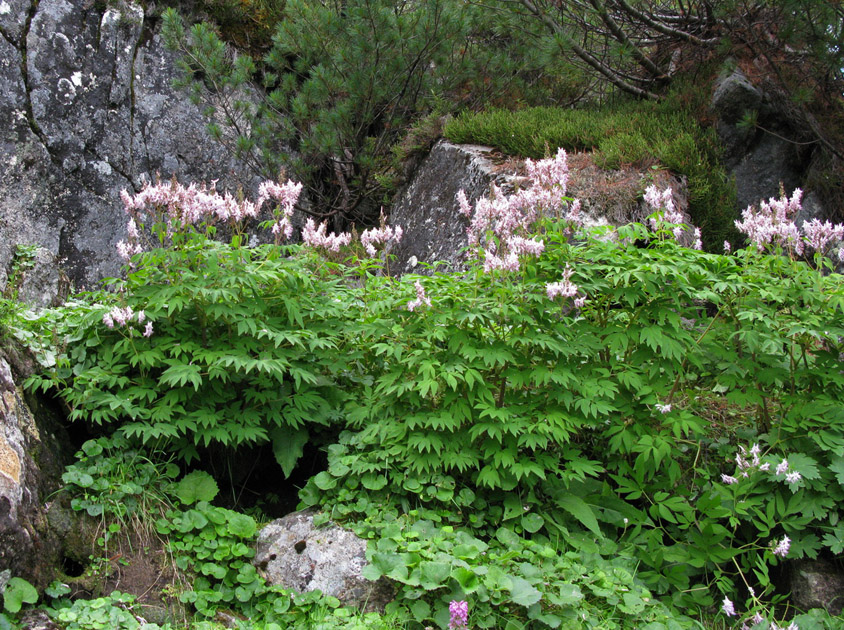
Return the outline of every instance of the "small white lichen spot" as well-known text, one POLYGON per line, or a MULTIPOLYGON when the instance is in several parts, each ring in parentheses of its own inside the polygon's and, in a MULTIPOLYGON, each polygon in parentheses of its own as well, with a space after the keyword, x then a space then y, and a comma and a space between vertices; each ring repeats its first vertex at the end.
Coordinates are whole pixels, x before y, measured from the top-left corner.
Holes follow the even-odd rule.
POLYGON ((4 1, 0 3, 0 15, 5 15, 10 13, 11 12, 11 8, 8 2, 4 1))
POLYGON ((82 85, 82 73, 78 71, 74 72, 71 76, 71 82, 77 87, 81 87, 82 85))
POLYGON ((103 161, 97 161, 92 163, 92 167, 98 172, 102 175, 107 176, 112 174, 113 170, 111 166, 107 162, 103 161))
POLYGON ((9 161, 8 164, 10 166, 14 166, 17 164, 18 160, 17 156, 12 156, 9 161))

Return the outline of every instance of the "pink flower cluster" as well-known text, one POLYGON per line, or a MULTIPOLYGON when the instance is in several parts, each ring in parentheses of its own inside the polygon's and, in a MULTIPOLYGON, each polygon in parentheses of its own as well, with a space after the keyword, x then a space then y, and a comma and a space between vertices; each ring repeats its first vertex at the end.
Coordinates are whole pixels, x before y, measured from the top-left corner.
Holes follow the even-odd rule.
POLYGON ((351 233, 333 234, 326 234, 326 223, 322 222, 317 228, 313 219, 309 218, 306 223, 302 231, 302 239, 304 244, 312 247, 324 249, 334 252, 338 252, 341 247, 347 245, 351 242, 351 233))
POLYGON ((791 542, 790 538, 786 535, 775 545, 773 547, 772 553, 778 557, 785 558, 788 554, 790 547, 791 542))
MULTIPOLYGON (((124 307, 115 307, 103 315, 102 321, 109 329, 113 329, 116 325, 122 327, 130 323, 134 318, 140 325, 146 321, 146 315, 143 310, 135 312, 130 306, 124 307)), ((151 321, 147 321, 143 335, 149 338, 153 333, 153 325, 151 321)))
POLYGON ((427 296, 423 286, 418 279, 414 284, 416 292, 416 298, 407 304, 407 310, 411 312, 423 304, 429 307, 431 306, 431 300, 427 296))
POLYGON ((263 182, 259 187, 259 194, 255 205, 259 210, 267 200, 272 199, 278 202, 278 208, 275 214, 275 220, 270 231, 278 238, 281 234, 288 240, 292 235, 293 228, 291 222, 292 214, 303 187, 302 183, 289 180, 283 184, 270 181, 263 182))
MULTIPOLYGON (((822 222, 816 218, 803 223, 802 228, 808 246, 817 252, 824 254, 830 243, 844 240, 844 224, 833 224, 828 221, 822 222)), ((841 258, 844 248, 839 250, 839 258, 841 258)))
POLYGON ((450 602, 449 607, 449 612, 450 618, 448 626, 449 630, 468 630, 468 601, 457 601, 455 600, 450 602))
POLYGON ((215 181, 209 188, 204 185, 198 186, 194 183, 186 188, 175 180, 170 182, 161 182, 157 184, 146 183, 140 193, 132 196, 125 190, 121 192, 121 198, 127 211, 131 214, 143 213, 149 210, 165 211, 171 220, 177 220, 189 224, 194 224, 202 220, 239 221, 249 217, 256 217, 260 206, 245 199, 239 201, 227 192, 221 196, 215 189, 215 181))
POLYGON ((381 223, 379 228, 373 228, 366 230, 361 234, 360 240, 370 258, 376 256, 376 249, 375 245, 380 244, 396 243, 400 242, 404 232, 400 226, 391 227, 386 225, 385 218, 382 211, 381 218, 381 223))
MULTIPOLYGON (((645 190, 644 199, 653 211, 648 220, 651 228, 654 232, 670 228, 674 239, 679 241, 683 234, 688 231, 689 226, 685 225, 684 215, 675 207, 672 188, 668 187, 661 192, 652 184, 645 190)), ((693 227, 694 240, 691 248, 702 250, 701 228, 693 227)))
POLYGON ((577 295, 578 290, 578 286, 570 281, 570 278, 574 270, 567 264, 563 272, 563 280, 559 282, 551 283, 546 284, 546 291, 549 299, 554 299, 561 295, 564 297, 573 297, 577 295))
MULTIPOLYGON (((753 615, 748 617, 741 626, 741 630, 751 630, 751 628, 756 627, 764 622, 764 618, 757 610, 753 615)), ((737 614, 734 603, 726 596, 722 602, 721 610, 727 617, 737 616, 737 614)), ((771 621, 770 626, 770 630, 799 630, 799 626, 793 622, 786 627, 777 625, 775 622, 771 621)))
POLYGON ((789 200, 784 194, 778 199, 771 198, 767 201, 761 201, 758 208, 749 205, 742 213, 743 220, 735 222, 737 229, 748 236, 749 240, 761 251, 768 245, 780 245, 787 249, 793 249, 796 254, 801 255, 803 251, 803 242, 799 235, 799 231, 791 218, 801 208, 802 190, 797 187, 789 200))
MULTIPOLYGON (((753 444, 749 450, 746 450, 744 446, 739 445, 739 451, 736 455, 736 463, 740 478, 748 478, 752 472, 757 471, 765 472, 770 471, 770 462, 762 462, 760 458, 761 450, 758 444, 753 444)), ((785 475, 787 483, 796 483, 802 479, 802 475, 797 471, 790 471, 788 461, 784 458, 777 466, 774 472, 776 476, 785 475)), ((740 480, 735 476, 723 474, 721 476, 722 482, 728 485, 736 484, 740 480)))
MULTIPOLYGON (((476 246, 476 253, 483 252, 484 271, 488 273, 497 270, 517 271, 520 267, 520 256, 539 256, 544 249, 544 243, 535 237, 530 237, 532 225, 540 215, 560 215, 567 206, 565 198, 568 179, 568 170, 566 152, 559 148, 555 157, 534 162, 528 159, 525 163, 531 185, 508 196, 496 185, 492 186, 490 196, 478 200, 472 208, 463 190, 456 195, 460 210, 471 222, 467 230, 469 246, 476 246)), ((579 202, 573 202, 565 219, 580 224, 581 220, 579 202)))
POLYGON ((286 239, 292 237, 292 226, 290 219, 302 189, 302 184, 288 180, 285 184, 268 181, 261 184, 257 201, 253 203, 247 199, 237 199, 228 192, 221 195, 215 188, 216 181, 211 186, 191 184, 187 187, 174 180, 155 184, 147 182, 139 193, 132 195, 125 190, 121 191, 121 196, 126 212, 131 216, 127 226, 128 241, 122 241, 117 244, 118 254, 127 261, 134 255, 143 252, 136 218, 143 219, 150 215, 156 220, 169 221, 168 230, 172 229, 173 222, 193 225, 203 221, 237 223, 249 218, 256 218, 263 204, 272 199, 278 202, 272 231, 279 239, 282 234, 286 239))

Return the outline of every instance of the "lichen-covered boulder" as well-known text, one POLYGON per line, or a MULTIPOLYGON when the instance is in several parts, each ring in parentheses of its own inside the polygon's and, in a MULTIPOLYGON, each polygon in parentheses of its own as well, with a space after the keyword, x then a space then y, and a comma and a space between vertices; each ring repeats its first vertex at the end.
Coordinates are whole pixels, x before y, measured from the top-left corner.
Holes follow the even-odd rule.
POLYGON ((814 608, 823 608, 831 615, 836 616, 841 614, 844 609, 844 572, 833 563, 817 560, 798 560, 790 563, 791 583, 791 603, 797 608, 803 610, 814 608))
POLYGON ((306 510, 293 513, 274 521, 262 529, 258 536, 255 564, 261 571, 269 584, 304 592, 318 589, 327 595, 335 597, 345 605, 360 608, 366 611, 381 611, 393 599, 393 592, 388 582, 382 579, 376 582, 367 581, 360 573, 366 563, 366 542, 350 531, 331 523, 324 527, 314 527, 314 511, 306 510))
POLYGON ((9 363, 0 355, 0 572, 8 570, 12 576, 22 577, 39 586, 44 586, 51 580, 54 567, 61 559, 59 541, 47 526, 45 499, 56 490, 61 469, 60 450, 53 435, 46 434, 37 424, 15 381, 9 363))
POLYGON ((59 260, 76 287, 90 287, 105 276, 118 275, 121 264, 114 245, 125 236, 126 218, 119 196, 120 190, 138 191, 145 180, 176 177, 182 181, 218 181, 217 189, 255 188, 254 173, 206 133, 207 122, 198 106, 171 85, 178 72, 172 55, 162 44, 155 7, 128 0, 109 4, 82 0, 6 0, 0 14, 0 172, 0 290, 4 287, 16 244, 38 245, 59 260))

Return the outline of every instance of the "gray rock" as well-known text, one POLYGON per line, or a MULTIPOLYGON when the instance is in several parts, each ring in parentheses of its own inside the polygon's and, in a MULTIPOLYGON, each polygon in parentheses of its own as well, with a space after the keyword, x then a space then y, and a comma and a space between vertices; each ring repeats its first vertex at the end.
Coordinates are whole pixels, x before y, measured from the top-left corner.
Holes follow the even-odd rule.
POLYGON ((54 622, 44 610, 29 610, 22 614, 19 624, 20 630, 61 630, 61 626, 54 622))
POLYGON ((738 122, 746 113, 758 110, 762 103, 764 95, 751 83, 740 69, 736 69, 730 74, 720 78, 716 82, 710 109, 724 121, 730 123, 738 122))
POLYGON ((720 78, 716 82, 710 108, 717 120, 716 129, 725 148, 725 154, 728 161, 738 161, 756 137, 758 132, 752 127, 747 127, 739 124, 744 115, 757 113, 762 106, 764 98, 762 92, 753 86, 741 70, 737 69, 730 74, 720 78))
POLYGON ((404 232, 401 242, 389 251, 397 258, 391 271, 399 273, 422 273, 419 263, 441 261, 448 264, 439 270, 448 271, 459 268, 461 261, 461 248, 466 245, 466 222, 459 212, 455 198, 459 190, 463 189, 471 203, 487 193, 492 183, 506 185, 506 178, 496 174, 489 158, 491 148, 472 145, 456 145, 440 140, 417 169, 411 181, 392 209, 389 223, 401 226, 404 232))
POLYGON ((313 524, 314 511, 307 510, 290 514, 269 524, 259 532, 254 563, 263 573, 269 584, 304 592, 318 589, 325 594, 338 598, 344 605, 361 608, 366 611, 381 611, 393 599, 393 590, 385 579, 373 583, 362 577, 361 570, 366 564, 366 542, 350 531, 333 524, 318 529, 313 524))
POLYGON ((832 563, 818 560, 798 560, 790 563, 791 575, 791 603, 797 608, 803 610, 814 608, 824 608, 830 615, 839 616, 844 608, 844 574, 839 567, 832 563))
POLYGON ((795 188, 800 187, 803 179, 801 160, 794 144, 767 133, 761 137, 732 170, 736 180, 737 200, 740 209, 757 204, 761 200, 773 197, 778 198, 781 186, 789 197, 795 188))
POLYGON ((39 244, 61 262, 76 285, 89 287, 102 278, 119 273, 121 262, 114 247, 125 235, 126 218, 119 197, 120 190, 138 191, 145 180, 175 176, 183 182, 219 180, 218 189, 254 189, 256 181, 248 166, 231 158, 224 147, 207 135, 205 117, 184 93, 176 92, 171 84, 177 73, 173 55, 166 50, 152 18, 137 2, 94 3, 83 0, 1 0, 0 5, 0 165, 0 289, 5 285, 7 268, 16 244, 39 244))
POLYGON ((55 564, 60 560, 60 544, 46 526, 44 498, 51 492, 55 491, 61 467, 57 462, 60 451, 53 438, 37 424, 14 379, 9 364, 0 356, 0 472, 0 572, 8 570, 11 575, 22 577, 41 587, 50 581, 55 564))

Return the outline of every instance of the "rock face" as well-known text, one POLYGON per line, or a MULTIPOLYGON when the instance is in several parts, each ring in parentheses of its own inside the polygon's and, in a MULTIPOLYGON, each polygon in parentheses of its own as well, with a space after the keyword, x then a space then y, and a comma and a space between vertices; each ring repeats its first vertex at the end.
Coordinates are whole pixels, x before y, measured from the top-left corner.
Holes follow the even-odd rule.
POLYGON ((800 560, 791 563, 791 588, 792 596, 791 603, 799 609, 824 608, 830 615, 837 616, 844 610, 844 575, 839 568, 830 562, 811 560, 800 560))
POLYGON ((366 564, 366 542, 347 530, 333 524, 323 528, 316 528, 313 523, 314 511, 307 510, 290 514, 271 523, 262 529, 258 536, 255 565, 262 570, 269 584, 304 592, 319 589, 325 594, 338 598, 345 605, 362 608, 366 611, 381 611, 393 598, 392 589, 386 581, 371 582, 362 577, 361 570, 366 564))
MULTIPOLYGON (((523 163, 518 160, 505 160, 495 154, 491 148, 474 145, 455 145, 441 140, 422 163, 394 207, 389 222, 404 229, 403 240, 389 251, 397 258, 390 271, 397 273, 425 273, 424 263, 445 262, 438 269, 446 272, 460 268, 463 259, 461 249, 467 245, 466 233, 467 221, 460 213, 454 196, 463 188, 471 203, 488 193, 492 183, 510 191, 523 179, 523 163)), ((583 212, 591 223, 618 225, 642 220, 651 212, 642 200, 642 192, 647 185, 654 184, 660 189, 672 187, 675 205, 687 218, 688 198, 687 185, 684 179, 674 177, 666 171, 647 171, 630 168, 608 171, 596 167, 588 154, 571 154, 568 158, 570 176, 568 194, 581 200, 583 212)))
POLYGON ((778 110, 774 99, 752 84, 739 68, 716 82, 710 108, 717 119, 716 126, 719 137, 725 148, 724 163, 729 173, 735 176, 739 210, 769 197, 778 197, 781 184, 790 197, 794 188, 803 185, 809 164, 809 156, 803 147, 785 139, 794 135, 786 116, 778 110), (746 114, 755 117, 757 126, 741 124, 746 114))
POLYGON ((9 570, 11 575, 26 578, 36 585, 45 586, 52 576, 52 569, 61 558, 59 542, 47 527, 45 497, 55 491, 62 466, 58 460, 61 449, 56 443, 56 438, 38 427, 15 382, 9 364, 0 355, 0 480, 0 571, 9 570))
POLYGON ((231 159, 223 147, 208 136, 200 109, 170 86, 176 74, 172 55, 165 49, 156 28, 156 18, 136 2, 96 3, 85 0, 5 0, 0 6, 0 237, 0 288, 4 287, 15 244, 37 244, 62 262, 71 280, 87 287, 103 277, 117 274, 120 264, 114 245, 125 236, 126 219, 119 198, 120 190, 138 191, 144 179, 178 177, 181 182, 220 179, 218 189, 254 186, 246 166, 231 159))

